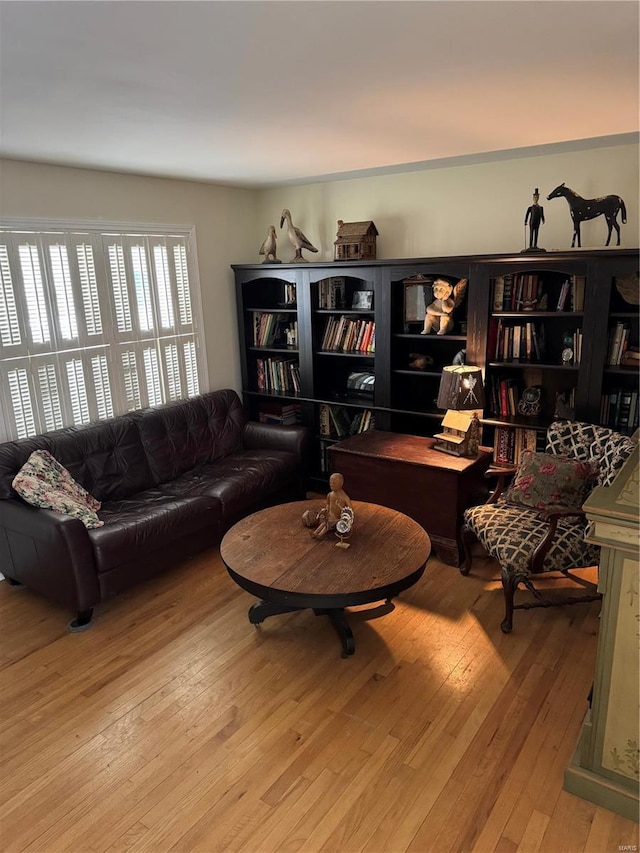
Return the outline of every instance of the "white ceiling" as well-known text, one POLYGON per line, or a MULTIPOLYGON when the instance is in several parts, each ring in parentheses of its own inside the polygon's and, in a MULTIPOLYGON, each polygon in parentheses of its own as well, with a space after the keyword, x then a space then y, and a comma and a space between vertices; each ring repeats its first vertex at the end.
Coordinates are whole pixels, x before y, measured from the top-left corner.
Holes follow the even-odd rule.
POLYGON ((1 2, 0 7, 0 154, 12 158, 251 186, 260 186, 460 157, 638 132, 638 2, 610 0, 422 0, 371 0, 356 2, 281 0, 214 2, 159 2, 155 0, 76 2, 1 2))

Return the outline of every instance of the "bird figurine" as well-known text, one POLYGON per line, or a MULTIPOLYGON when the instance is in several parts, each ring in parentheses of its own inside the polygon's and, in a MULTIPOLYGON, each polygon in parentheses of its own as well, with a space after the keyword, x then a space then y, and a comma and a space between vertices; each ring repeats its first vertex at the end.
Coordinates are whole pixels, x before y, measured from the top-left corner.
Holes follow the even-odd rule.
POLYGON ((312 252, 318 252, 317 248, 313 246, 302 231, 293 225, 289 209, 283 209, 280 222, 280 227, 282 230, 285 220, 287 221, 287 233, 290 241, 296 252, 292 262, 306 262, 302 255, 302 248, 312 252))
POLYGON ((258 253, 265 256, 263 263, 282 263, 276 256, 276 242, 277 244, 276 230, 274 225, 270 225, 268 234, 263 243, 258 253))

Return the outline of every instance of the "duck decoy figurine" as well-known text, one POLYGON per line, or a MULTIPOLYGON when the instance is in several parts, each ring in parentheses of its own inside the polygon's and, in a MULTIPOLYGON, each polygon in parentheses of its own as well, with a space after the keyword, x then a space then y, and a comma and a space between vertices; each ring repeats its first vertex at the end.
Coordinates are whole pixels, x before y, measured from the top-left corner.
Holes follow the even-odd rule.
POLYGON ((274 225, 270 225, 268 234, 263 243, 258 253, 265 256, 263 263, 282 263, 276 256, 276 242, 277 244, 276 230, 274 225))
POLYGON ((292 262, 306 262, 302 255, 302 248, 312 252, 318 252, 317 248, 313 246, 302 231, 293 225, 289 209, 283 209, 280 222, 280 226, 281 230, 286 219, 287 222, 287 233, 290 241, 296 252, 292 262))

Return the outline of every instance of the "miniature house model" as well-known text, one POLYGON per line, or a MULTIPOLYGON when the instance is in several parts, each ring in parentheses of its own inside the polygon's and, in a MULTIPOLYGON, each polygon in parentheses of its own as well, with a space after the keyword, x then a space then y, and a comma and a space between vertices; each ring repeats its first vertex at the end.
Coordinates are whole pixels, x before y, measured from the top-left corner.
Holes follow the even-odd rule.
POLYGON ((434 436, 437 440, 434 448, 455 456, 474 457, 478 455, 479 435, 479 420, 476 412, 470 411, 461 411, 449 410, 444 417, 442 423, 443 432, 439 433, 434 436))
POLYGON ((334 242, 334 261, 353 261, 372 260, 376 259, 376 239, 378 232, 373 221, 354 222, 348 223, 338 220, 337 238, 334 242))

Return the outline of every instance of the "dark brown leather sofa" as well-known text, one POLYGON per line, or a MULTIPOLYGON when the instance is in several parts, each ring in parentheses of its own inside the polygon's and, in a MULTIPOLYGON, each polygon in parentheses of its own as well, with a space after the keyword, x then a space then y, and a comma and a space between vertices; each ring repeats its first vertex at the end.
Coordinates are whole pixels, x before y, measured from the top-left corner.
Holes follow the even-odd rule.
POLYGON ((157 573, 173 562, 216 543, 235 521, 263 506, 303 495, 309 436, 307 428, 250 422, 235 391, 221 390, 79 428, 68 428, 36 437, 0 444, 0 570, 13 585, 21 584, 76 612, 69 628, 74 631, 89 625, 95 604, 157 573), (88 530, 80 520, 25 503, 11 488, 12 479, 33 451, 46 448, 103 505, 98 515, 105 526, 88 530))

